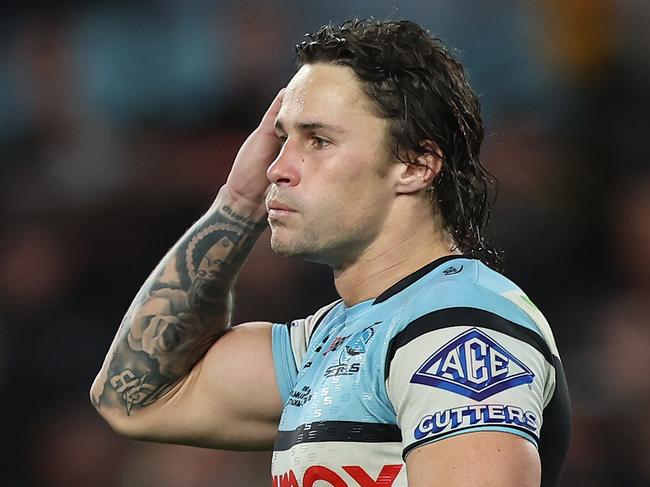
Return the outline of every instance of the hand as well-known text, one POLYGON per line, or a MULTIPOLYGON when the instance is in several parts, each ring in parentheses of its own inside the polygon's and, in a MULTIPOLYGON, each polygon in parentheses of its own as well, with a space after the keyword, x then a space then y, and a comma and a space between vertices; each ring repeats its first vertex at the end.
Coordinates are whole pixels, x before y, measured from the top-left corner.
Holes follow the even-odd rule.
POLYGON ((281 147, 281 143, 276 134, 274 126, 275 120, 282 104, 285 88, 279 92, 262 118, 260 124, 249 136, 239 150, 226 183, 228 189, 232 197, 238 199, 243 199, 250 203, 263 205, 270 183, 266 175, 267 169, 277 156, 281 147))

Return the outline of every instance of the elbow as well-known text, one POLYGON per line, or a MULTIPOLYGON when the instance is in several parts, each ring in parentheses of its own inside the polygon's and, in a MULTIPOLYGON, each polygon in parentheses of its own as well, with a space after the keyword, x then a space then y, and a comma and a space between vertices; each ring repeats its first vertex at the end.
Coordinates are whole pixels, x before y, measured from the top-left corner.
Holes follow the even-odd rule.
POLYGON ((142 425, 138 421, 126 414, 126 412, 121 412, 102 406, 97 406, 93 401, 93 404, 101 417, 110 427, 113 431, 119 435, 130 439, 141 440, 146 440, 150 438, 142 428, 142 425))
POLYGON ((119 435, 130 439, 139 440, 145 440, 149 439, 147 435, 135 428, 133 423, 126 421, 118 416, 114 415, 108 415, 102 414, 103 419, 106 421, 113 431, 119 435))
POLYGON ((98 413, 114 431, 120 435, 133 439, 142 439, 142 435, 137 430, 135 422, 129 416, 126 411, 121 411, 116 408, 106 404, 102 397, 103 392, 98 389, 94 383, 89 392, 90 402, 98 413))
POLYGON ((160 432, 156 422, 157 417, 147 412, 139 410, 128 412, 125 407, 120 407, 119 405, 107 404, 107 401, 92 388, 90 389, 90 401, 98 413, 114 432, 121 436, 134 440, 149 441, 161 441, 160 432))

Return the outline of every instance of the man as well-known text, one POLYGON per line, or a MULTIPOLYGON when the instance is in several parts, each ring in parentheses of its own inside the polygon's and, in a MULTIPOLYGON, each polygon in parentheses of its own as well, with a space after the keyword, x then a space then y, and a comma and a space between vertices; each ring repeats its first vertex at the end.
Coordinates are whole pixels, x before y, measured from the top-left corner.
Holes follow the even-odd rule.
POLYGON ((553 336, 545 319, 518 287, 480 261, 497 264, 497 255, 483 237, 489 207, 487 193, 490 180, 477 158, 483 135, 478 103, 460 66, 438 41, 413 22, 354 22, 325 27, 297 47, 301 68, 277 97, 238 154, 229 176, 208 212, 180 239, 146 281, 126 315, 91 391, 92 402, 105 419, 119 432, 134 438, 226 449, 274 449, 272 471, 274 486, 441 486, 488 485, 509 486, 558 485, 569 436, 568 393, 553 336), (286 324, 250 323, 230 328, 231 292, 238 272, 267 221, 271 228, 271 247, 278 253, 331 266, 340 298, 307 318, 286 324))

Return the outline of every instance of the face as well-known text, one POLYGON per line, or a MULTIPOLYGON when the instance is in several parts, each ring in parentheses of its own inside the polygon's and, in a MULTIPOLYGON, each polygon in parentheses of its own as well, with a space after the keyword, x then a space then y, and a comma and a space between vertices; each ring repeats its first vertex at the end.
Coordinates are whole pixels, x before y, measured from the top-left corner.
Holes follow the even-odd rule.
POLYGON ((271 246, 276 252, 338 267, 355 260, 375 240, 382 230, 394 193, 390 175, 391 159, 386 146, 389 122, 371 113, 370 102, 350 68, 325 64, 304 65, 289 83, 276 122, 276 132, 283 141, 282 150, 267 172, 272 185, 267 201, 271 231, 271 246))

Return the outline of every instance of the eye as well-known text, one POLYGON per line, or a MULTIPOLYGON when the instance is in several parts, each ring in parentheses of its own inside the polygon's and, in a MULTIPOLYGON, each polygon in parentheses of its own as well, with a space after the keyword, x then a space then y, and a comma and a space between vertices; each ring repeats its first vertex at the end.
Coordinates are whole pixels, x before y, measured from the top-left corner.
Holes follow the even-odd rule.
POLYGON ((331 142, 325 138, 314 135, 313 134, 310 141, 312 146, 318 149, 323 149, 327 147, 331 144, 331 142))

